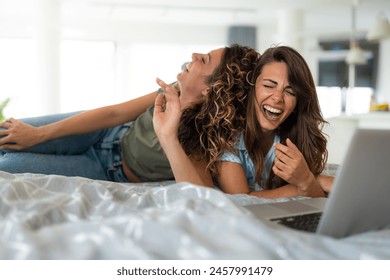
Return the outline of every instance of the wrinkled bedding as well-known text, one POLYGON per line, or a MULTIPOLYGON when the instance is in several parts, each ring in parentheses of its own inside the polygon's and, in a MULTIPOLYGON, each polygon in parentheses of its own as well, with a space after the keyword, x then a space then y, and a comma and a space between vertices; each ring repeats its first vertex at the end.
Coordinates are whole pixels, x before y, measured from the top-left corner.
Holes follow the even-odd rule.
POLYGON ((0 259, 179 259, 390 259, 390 229, 361 234, 341 239, 337 239, 286 229, 274 229, 255 219, 242 205, 283 201, 288 199, 269 200, 246 195, 227 195, 218 190, 198 186, 187 183, 166 182, 134 184, 99 181, 76 177, 66 177, 54 175, 11 174, 0 171, 0 259))

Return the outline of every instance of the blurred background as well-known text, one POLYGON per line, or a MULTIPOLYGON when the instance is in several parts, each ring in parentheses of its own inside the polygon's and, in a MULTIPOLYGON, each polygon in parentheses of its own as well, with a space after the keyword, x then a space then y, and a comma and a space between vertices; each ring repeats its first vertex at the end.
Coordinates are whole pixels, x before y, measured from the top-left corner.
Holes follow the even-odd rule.
POLYGON ((292 46, 302 53, 311 68, 316 82, 323 114, 327 118, 343 115, 367 113, 373 104, 385 104, 390 101, 390 44, 385 24, 390 13, 390 0, 228 0, 153 0, 0 0, 0 104, 9 98, 9 102, 3 111, 4 115, 16 118, 89 109, 131 99, 156 90, 156 76, 168 82, 174 81, 183 63, 190 60, 193 52, 208 52, 212 49, 235 43, 250 45, 261 52, 270 46, 281 44, 292 46), (376 23, 383 24, 380 36, 369 35, 376 23))

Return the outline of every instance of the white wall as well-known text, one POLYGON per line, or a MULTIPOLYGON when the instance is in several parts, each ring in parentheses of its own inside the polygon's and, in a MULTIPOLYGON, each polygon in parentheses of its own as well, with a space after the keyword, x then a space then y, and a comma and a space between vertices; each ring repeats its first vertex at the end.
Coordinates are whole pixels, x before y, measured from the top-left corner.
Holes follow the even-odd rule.
POLYGON ((389 68, 390 62, 390 39, 381 42, 380 47, 380 59, 379 64, 378 77, 377 102, 385 102, 390 103, 390 66, 389 68))

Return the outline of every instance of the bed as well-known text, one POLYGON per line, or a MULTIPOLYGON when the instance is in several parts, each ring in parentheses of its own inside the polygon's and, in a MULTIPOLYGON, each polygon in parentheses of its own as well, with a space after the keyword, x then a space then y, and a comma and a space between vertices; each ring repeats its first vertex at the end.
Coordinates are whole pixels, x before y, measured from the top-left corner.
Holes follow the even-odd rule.
MULTIPOLYGON (((54 175, 24 174, 11 174, 0 171, 0 259, 6 260, 33 259, 45 260, 70 259, 76 260, 125 259, 151 260, 168 259, 192 260, 241 259, 288 259, 390 259, 390 228, 361 234, 341 239, 337 239, 286 229, 271 228, 257 220, 242 206, 257 203, 270 203, 288 200, 284 199, 269 200, 245 195, 227 195, 218 190, 198 186, 187 183, 164 182, 131 184, 100 181, 77 177, 66 177, 54 175)), ((307 199, 301 196, 288 199, 307 199)))

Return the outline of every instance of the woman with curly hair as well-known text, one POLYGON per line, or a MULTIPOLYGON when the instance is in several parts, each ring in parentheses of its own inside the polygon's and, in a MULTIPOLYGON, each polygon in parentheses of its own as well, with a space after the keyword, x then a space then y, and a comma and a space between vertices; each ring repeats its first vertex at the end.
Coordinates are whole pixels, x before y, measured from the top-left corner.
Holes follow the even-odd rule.
POLYGON ((320 176, 325 166, 327 158, 326 139, 321 129, 325 122, 322 116, 314 82, 309 68, 303 57, 295 50, 286 46, 271 47, 263 53, 255 70, 252 82, 255 86, 248 97, 246 128, 240 139, 235 153, 228 152, 223 155, 219 167, 218 182, 222 189, 232 192, 242 192, 269 198, 301 195, 314 197, 326 195, 324 191, 332 182, 332 177, 320 176))
MULTIPOLYGON (((161 147, 153 128, 152 118, 154 108, 153 104, 161 89, 139 98, 122 103, 79 113, 63 114, 18 120, 10 118, 0 124, 0 170, 12 173, 30 173, 53 174, 72 176, 79 176, 95 179, 122 182, 140 182, 170 180, 174 178, 168 161, 161 147)), ((244 74, 248 69, 252 70, 257 61, 258 53, 254 50, 244 46, 235 45, 213 50, 207 54, 193 53, 191 62, 177 75, 177 81, 170 87, 180 92, 180 101, 184 110, 182 127, 193 118, 199 118, 203 116, 191 113, 191 108, 195 108, 207 98, 208 94, 213 92, 212 85, 218 83, 224 87, 224 82, 218 82, 222 78, 236 81, 247 78, 244 74)), ((235 88, 221 89, 224 94, 235 96, 235 88)), ((183 145, 187 146, 187 141, 194 141, 193 136, 189 137, 188 133, 183 138, 183 145)), ((240 105, 232 110, 244 111, 245 106, 240 105)), ((236 125, 235 121, 229 127, 234 130, 236 125)), ((213 119, 203 119, 205 125, 213 119)), ((220 100, 215 100, 214 106, 218 106, 220 100)), ((191 150, 195 145, 188 143, 191 150)), ((227 134, 227 143, 231 135, 227 134)), ((199 159, 203 157, 204 153, 199 155, 199 159)), ((199 139, 198 143, 204 140, 199 139)))
POLYGON ((259 53, 252 51, 240 56, 241 60, 230 64, 222 71, 217 71, 205 80, 209 86, 203 97, 203 100, 192 106, 185 108, 176 89, 160 80, 157 81, 166 94, 157 97, 155 102, 154 125, 157 136, 171 164, 176 181, 189 181, 200 185, 212 187, 213 183, 212 179, 217 173, 217 166, 220 158, 225 151, 234 149, 238 140, 238 136, 244 127, 245 121, 247 95, 250 91, 251 86, 248 80, 253 74, 253 70, 259 59, 259 53))
MULTIPOLYGON (((231 113, 232 108, 220 101, 224 108, 215 105, 214 110, 203 109, 204 114, 215 120, 203 124, 201 119, 194 119, 188 125, 194 124, 192 135, 195 142, 200 141, 200 151, 196 154, 211 151, 208 160, 209 173, 204 176, 204 170, 196 165, 186 156, 191 150, 180 150, 179 140, 182 135, 182 129, 178 129, 179 133, 171 133, 177 130, 180 113, 179 109, 180 101, 168 86, 161 84, 167 91, 166 97, 167 101, 165 112, 161 109, 162 103, 161 97, 156 99, 154 118, 156 132, 172 166, 176 180, 187 181, 201 185, 213 185, 210 175, 217 179, 217 184, 225 193, 244 193, 271 198, 302 195, 315 197, 325 195, 324 188, 328 190, 333 178, 320 175, 324 168, 327 159, 326 140, 320 129, 325 122, 321 114, 314 82, 310 71, 303 57, 291 47, 280 46, 266 50, 261 56, 259 63, 247 77, 249 82, 242 89, 248 88, 248 93, 240 95, 240 106, 246 105, 246 115, 231 113), (231 139, 225 136, 229 134, 230 124, 235 129, 230 131, 231 139), (228 117, 235 115, 236 119, 228 117), (193 136, 200 134, 200 138, 193 136)), ((217 85, 214 93, 218 94, 217 85)), ((194 145, 191 149, 197 149, 194 145)))

